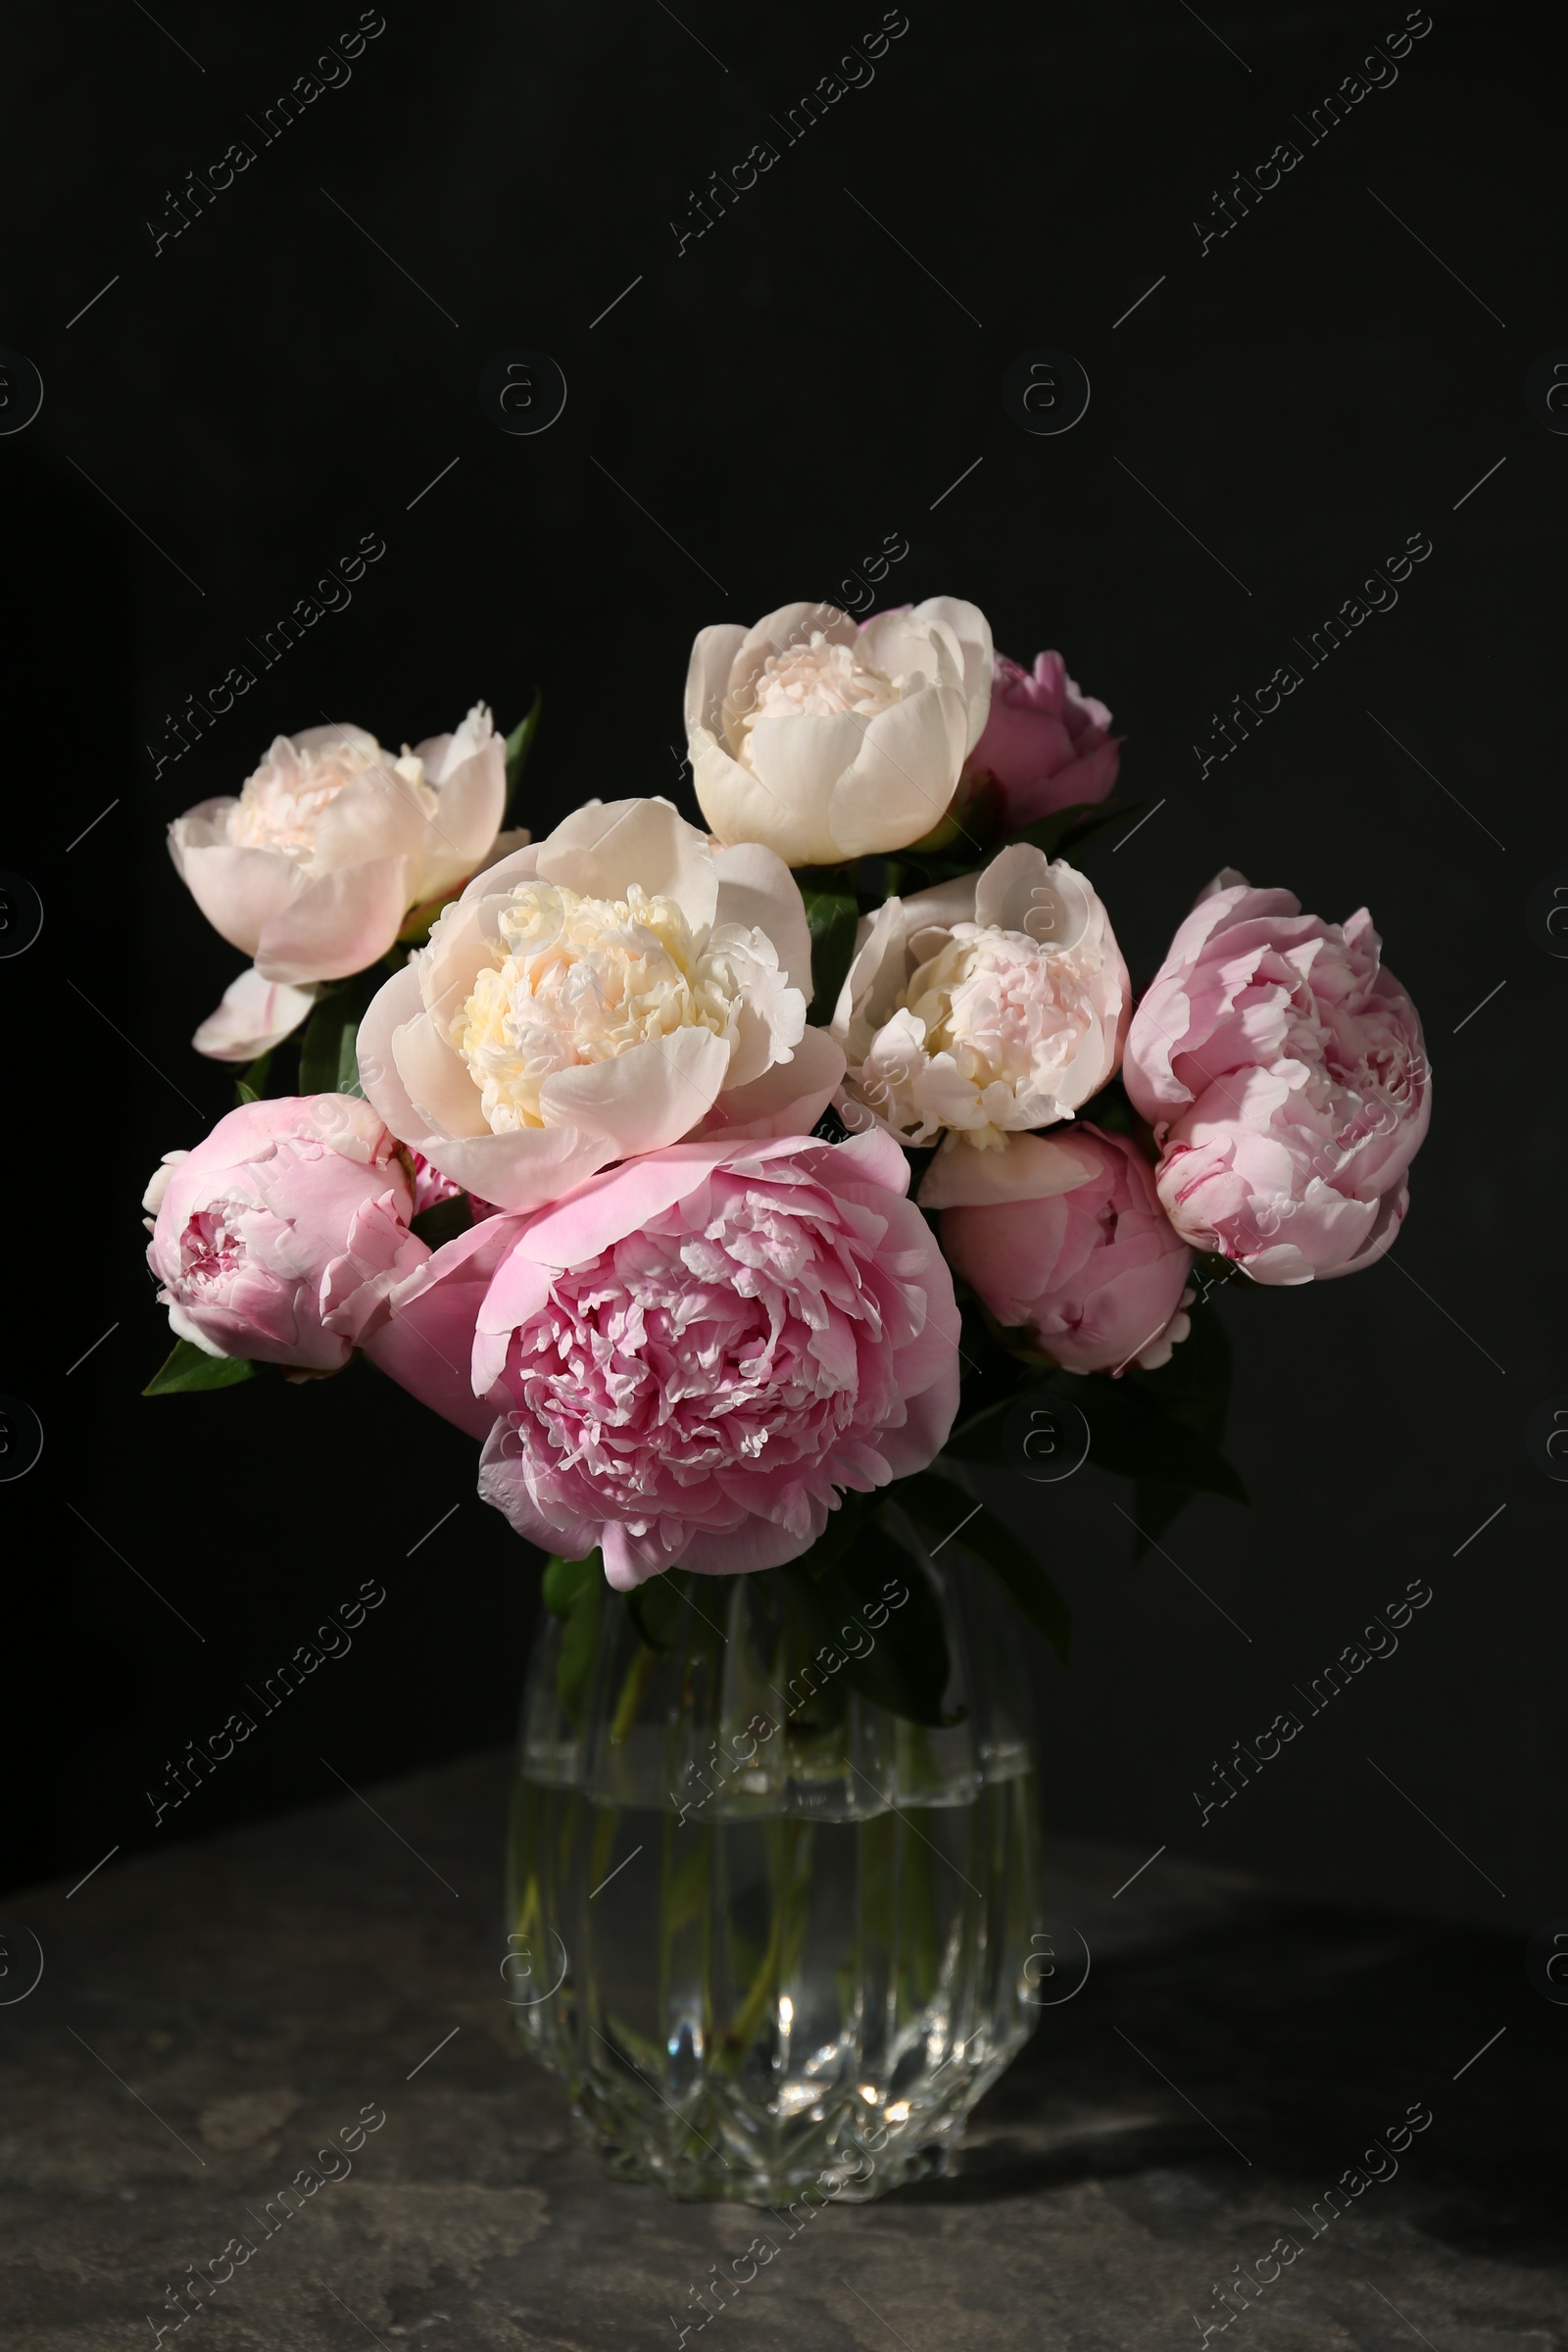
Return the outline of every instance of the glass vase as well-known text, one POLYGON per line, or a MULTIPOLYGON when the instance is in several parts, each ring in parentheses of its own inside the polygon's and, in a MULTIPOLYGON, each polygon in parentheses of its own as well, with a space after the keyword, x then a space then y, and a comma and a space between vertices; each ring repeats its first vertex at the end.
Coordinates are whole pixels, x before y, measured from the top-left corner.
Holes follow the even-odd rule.
POLYGON ((1017 1624, 981 1570, 925 1559, 911 1539, 900 1570, 830 1633, 801 1571, 673 1579, 661 1600, 659 1647, 643 1638, 632 1606, 600 1584, 566 1624, 543 1612, 526 1681, 509 1859, 510 1995, 526 2047, 564 2082, 609 2172, 683 2198, 776 2202, 808 2187, 855 2202, 942 2170, 971 2109, 1034 2030, 1038 1989, 1024 1972, 1041 1923, 1033 1725, 1017 1624), (875 1663, 936 1610, 950 1669, 936 1721, 916 1722, 891 1710, 875 1663))

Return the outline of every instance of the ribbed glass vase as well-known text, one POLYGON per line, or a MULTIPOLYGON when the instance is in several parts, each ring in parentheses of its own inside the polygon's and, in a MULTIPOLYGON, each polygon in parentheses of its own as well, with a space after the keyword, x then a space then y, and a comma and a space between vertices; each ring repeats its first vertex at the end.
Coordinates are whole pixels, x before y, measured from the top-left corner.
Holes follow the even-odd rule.
POLYGON ((681 1578, 663 1603, 661 1649, 646 1644, 625 1602, 606 1589, 566 1625, 544 1616, 526 1687, 510 1852, 511 1998, 527 2047, 560 2076, 613 2176, 662 2184, 673 2197, 771 2202, 807 2187, 858 2202, 942 2169, 971 2108, 1022 2045, 1039 2017, 1025 1966, 1041 1920, 1032 1721, 1016 1623, 978 1569, 930 1562, 911 1548, 899 1577, 827 1640, 820 1610, 790 1572, 681 1578), (876 1650, 939 1611, 951 1665, 941 1728, 905 1719, 877 1700, 876 1650))

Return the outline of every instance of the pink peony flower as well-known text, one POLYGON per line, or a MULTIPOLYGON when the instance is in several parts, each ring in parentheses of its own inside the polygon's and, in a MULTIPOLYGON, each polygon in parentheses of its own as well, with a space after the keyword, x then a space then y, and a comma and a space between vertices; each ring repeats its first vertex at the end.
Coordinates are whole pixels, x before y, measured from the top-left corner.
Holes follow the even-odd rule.
POLYGON ((1188 1242, 1230 1257, 1261 1284, 1297 1284, 1371 1265, 1391 1246, 1408 1205, 1405 1174, 1430 1123, 1431 1075, 1416 1010, 1402 988, 1380 964, 1381 943, 1364 908, 1340 926, 1300 912, 1298 900, 1284 890, 1255 890, 1228 868, 1208 886, 1181 927, 1131 1026, 1123 1068, 1127 1092, 1162 1147, 1156 1186, 1168 1215, 1188 1242))
POLYGON ((416 1150, 405 1153, 412 1170, 413 1213, 416 1215, 453 1199, 463 1197, 466 1188, 441 1172, 416 1150))
POLYGON ((516 1237, 523 1220, 491 1211, 466 1230, 425 1256, 389 1297, 389 1312, 365 1336, 364 1350, 379 1369, 430 1409, 480 1441, 488 1436, 497 1419, 498 1404, 474 1394, 473 1359, 477 1319, 492 1278, 516 1237))
POLYGON ((822 1531, 842 1490, 870 1492, 930 1463, 948 1434, 958 1398, 957 1319, 950 1276, 929 1227, 907 1196, 907 1161, 888 1137, 872 1133, 835 1147, 799 1136, 737 1145, 720 1137, 679 1145, 597 1176, 567 1200, 525 1219, 495 1219, 440 1252, 395 1301, 392 1329, 410 1312, 450 1348, 469 1311, 457 1296, 443 1331, 438 1294, 467 1282, 469 1261, 507 1243, 477 1312, 471 1382, 498 1415, 483 1452, 479 1489, 530 1542, 576 1558, 602 1545, 610 1583, 625 1591, 675 1564, 710 1574, 763 1569, 799 1557, 822 1531))
POLYGON ((1017 829, 1067 807, 1099 803, 1108 796, 1117 778, 1120 745, 1108 735, 1112 714, 1102 703, 1085 695, 1068 676, 1062 657, 1056 652, 1039 653, 1031 675, 998 651, 987 724, 964 764, 964 785, 973 785, 989 774, 1001 789, 1004 828, 1017 829))
POLYGON ((856 952, 831 1027, 846 1054, 845 1114, 852 1123, 868 1113, 907 1146, 931 1143, 943 1128, 959 1132, 977 1149, 998 1149, 1008 1132, 1038 1128, 1071 1116, 1116 1071, 1130 1011, 1131 985, 1104 907, 1084 876, 1030 844, 1012 844, 984 869, 905 901, 893 897, 859 926, 856 952))
POLYGON ((496 1206, 446 1176, 419 1152, 405 1147, 402 1154, 411 1173, 415 1216, 453 1200, 466 1198, 471 1220, 477 1221, 499 1214, 496 1206))
POLYGON ((920 1205, 941 1210, 941 1239, 950 1262, 1004 1326, 1026 1328, 1041 1351, 1069 1372, 1120 1372, 1133 1361, 1150 1370, 1165 1363, 1191 1327, 1183 1308, 1192 1254, 1159 1206, 1152 1168, 1132 1141, 1084 1124, 1059 1134, 1011 1136, 1002 1153, 965 1152, 950 1141, 933 1161, 920 1192, 920 1205))
POLYGON ((152 1238, 147 1254, 174 1333, 214 1355, 245 1357, 318 1372, 338 1370, 384 1308, 387 1295, 429 1251, 407 1228, 414 1199, 393 1139, 369 1105, 351 1096, 329 1095, 259 1101, 229 1111, 194 1151, 167 1153, 143 1197, 152 1238))

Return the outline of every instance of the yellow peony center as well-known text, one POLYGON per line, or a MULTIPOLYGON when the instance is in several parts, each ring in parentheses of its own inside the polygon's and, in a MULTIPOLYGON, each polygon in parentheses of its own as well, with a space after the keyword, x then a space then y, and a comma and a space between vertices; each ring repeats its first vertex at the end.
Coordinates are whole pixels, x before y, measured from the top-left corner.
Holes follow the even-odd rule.
POLYGON ((700 953, 679 905, 631 885, 624 900, 585 898, 565 887, 531 881, 515 887, 497 923, 496 962, 481 971, 449 1035, 481 1092, 484 1116, 496 1134, 545 1126, 540 1090, 553 1073, 605 1060, 680 1029, 701 1026, 721 1037, 733 1037, 737 1005, 722 957, 700 953))

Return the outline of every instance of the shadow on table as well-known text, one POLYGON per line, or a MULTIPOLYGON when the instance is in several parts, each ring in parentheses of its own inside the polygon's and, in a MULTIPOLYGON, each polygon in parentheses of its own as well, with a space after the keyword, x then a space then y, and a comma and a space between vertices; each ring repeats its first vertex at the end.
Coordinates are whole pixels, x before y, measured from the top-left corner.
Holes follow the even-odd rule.
POLYGON ((1398 2211, 1433 2237, 1463 2253, 1560 2263, 1564 2247, 1559 2085, 1568 2015, 1531 1992, 1515 1939, 1327 1906, 1250 1895, 1239 1918, 1100 1963, 1080 1998, 1045 2012, 1033 2040, 982 2104, 952 2174, 895 2192, 900 2199, 946 2206, 992 2202, 1088 2181, 1126 2180, 1156 2173, 1197 2173, 1210 2191, 1305 2210, 1417 2107, 1433 2119, 1398 2158, 1398 2211))

